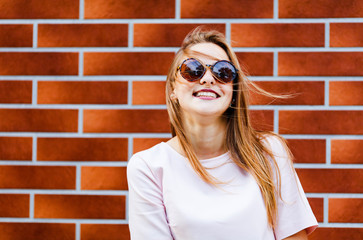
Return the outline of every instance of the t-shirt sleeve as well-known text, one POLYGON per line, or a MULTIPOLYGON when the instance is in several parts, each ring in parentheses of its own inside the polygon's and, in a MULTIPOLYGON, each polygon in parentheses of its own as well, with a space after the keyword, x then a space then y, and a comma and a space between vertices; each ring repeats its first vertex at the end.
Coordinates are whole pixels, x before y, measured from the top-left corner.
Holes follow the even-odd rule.
POLYGON ((269 143, 278 165, 281 176, 281 194, 282 200, 279 196, 277 199, 278 210, 277 215, 277 223, 274 232, 277 240, 283 239, 305 229, 307 234, 312 233, 317 228, 318 224, 309 204, 306 197, 298 177, 290 162, 290 160, 281 142, 277 138, 273 138, 273 140, 269 140, 269 143))
POLYGON ((150 168, 142 158, 136 155, 134 155, 130 160, 127 167, 127 176, 129 191, 129 225, 131 237, 132 240, 171 240, 173 239, 167 220, 165 209, 163 202, 162 191, 159 181, 154 175, 150 168))

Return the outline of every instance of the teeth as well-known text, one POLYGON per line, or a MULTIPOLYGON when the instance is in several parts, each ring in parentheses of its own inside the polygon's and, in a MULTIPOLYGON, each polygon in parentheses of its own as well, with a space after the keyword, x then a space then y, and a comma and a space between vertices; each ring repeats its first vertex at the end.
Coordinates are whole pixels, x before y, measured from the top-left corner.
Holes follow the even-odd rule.
POLYGON ((217 95, 215 93, 211 92, 206 92, 200 91, 202 92, 198 92, 196 95, 196 97, 210 97, 217 98, 217 95))

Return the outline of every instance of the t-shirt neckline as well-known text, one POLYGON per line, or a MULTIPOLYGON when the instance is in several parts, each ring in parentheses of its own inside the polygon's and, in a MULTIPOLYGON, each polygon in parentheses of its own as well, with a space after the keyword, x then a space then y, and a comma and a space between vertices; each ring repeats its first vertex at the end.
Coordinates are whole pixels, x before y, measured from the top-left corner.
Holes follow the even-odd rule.
MULTIPOLYGON (((199 161, 204 162, 216 161, 220 160, 224 160, 229 158, 229 151, 226 152, 218 156, 212 158, 204 159, 199 159, 199 161)), ((175 149, 165 142, 161 142, 161 144, 166 145, 166 147, 172 151, 174 153, 180 157, 184 159, 188 159, 185 157, 175 150, 175 149)))

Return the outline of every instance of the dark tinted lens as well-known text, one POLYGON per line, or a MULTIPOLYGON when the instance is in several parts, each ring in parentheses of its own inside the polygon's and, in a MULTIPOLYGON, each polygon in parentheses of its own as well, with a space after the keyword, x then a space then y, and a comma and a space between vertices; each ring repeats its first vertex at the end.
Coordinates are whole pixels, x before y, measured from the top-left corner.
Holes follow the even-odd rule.
POLYGON ((181 74, 183 78, 189 81, 195 81, 201 78, 204 74, 205 69, 203 65, 195 59, 186 59, 181 66, 180 71, 181 74))
POLYGON ((237 72, 235 68, 232 64, 227 61, 218 61, 213 67, 213 72, 218 79, 226 83, 227 83, 234 80, 236 78, 237 74, 237 72))

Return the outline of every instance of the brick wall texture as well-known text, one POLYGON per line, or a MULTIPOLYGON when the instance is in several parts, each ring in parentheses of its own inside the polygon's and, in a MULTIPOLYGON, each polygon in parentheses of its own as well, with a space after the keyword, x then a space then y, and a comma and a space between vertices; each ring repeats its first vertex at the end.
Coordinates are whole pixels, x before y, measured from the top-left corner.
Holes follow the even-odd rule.
POLYGON ((363 0, 214 0, 136 0, 0 0, 0 240, 20 239, 35 240, 56 239, 87 240, 96 239, 129 240, 126 169, 128 159, 136 152, 152 146, 171 137, 165 102, 165 79, 171 61, 185 35, 196 26, 203 25, 225 33, 250 79, 268 91, 281 94, 288 93, 295 97, 284 100, 270 99, 251 92, 253 126, 281 133, 286 138, 295 157, 295 165, 301 181, 320 226, 308 239, 353 240, 362 239, 363 231, 363 0))

